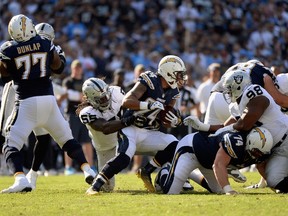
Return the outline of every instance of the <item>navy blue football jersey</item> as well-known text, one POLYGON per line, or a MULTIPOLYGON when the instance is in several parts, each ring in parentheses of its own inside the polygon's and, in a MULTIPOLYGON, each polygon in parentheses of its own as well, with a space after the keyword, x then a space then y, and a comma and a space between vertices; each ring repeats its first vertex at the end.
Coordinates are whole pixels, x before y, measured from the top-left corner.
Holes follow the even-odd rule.
POLYGON ((8 41, 1 45, 0 54, 0 60, 6 63, 9 72, 14 83, 16 94, 16 99, 23 99, 35 96, 49 95, 53 95, 53 91, 52 84, 50 79, 51 71, 49 65, 53 58, 53 54, 55 48, 52 42, 37 35, 31 39, 25 42, 8 41))
POLYGON ((224 150, 231 158, 230 164, 235 166, 241 168, 254 164, 256 161, 250 157, 245 148, 245 134, 240 133, 234 133, 228 134, 233 137, 229 139, 233 141, 227 144, 223 138, 225 134, 229 133, 225 132, 216 136, 209 136, 208 133, 200 132, 194 135, 193 142, 193 146, 194 152, 198 160, 202 166, 208 169, 212 169, 215 158, 220 146, 221 145, 224 150))
MULTIPOLYGON (((164 104, 165 105, 169 105, 173 99, 176 99, 180 97, 178 88, 174 89, 169 88, 164 90, 162 87, 161 83, 161 79, 158 75, 153 72, 149 71, 146 72, 141 74, 138 80, 140 83, 146 86, 146 91, 143 95, 139 100, 140 101, 153 102, 158 101, 164 104)), ((125 114, 126 117, 135 113, 144 117, 145 117, 146 121, 141 125, 136 125, 139 127, 148 129, 153 130, 159 130, 160 126, 160 120, 158 116, 159 112, 161 111, 160 109, 152 110, 141 110, 139 111, 129 110, 129 108, 125 114)))

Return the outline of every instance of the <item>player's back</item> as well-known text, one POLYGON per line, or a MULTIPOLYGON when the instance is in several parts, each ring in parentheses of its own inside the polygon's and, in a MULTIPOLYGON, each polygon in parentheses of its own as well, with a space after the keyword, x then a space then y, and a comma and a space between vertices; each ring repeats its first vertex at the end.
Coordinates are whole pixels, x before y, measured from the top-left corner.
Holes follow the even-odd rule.
POLYGON ((23 99, 35 96, 49 95, 53 95, 52 85, 50 79, 51 71, 49 65, 53 58, 54 46, 49 40, 42 38, 38 35, 25 42, 19 42, 11 41, 7 42, 1 46, 2 59, 6 64, 9 72, 14 82, 16 93, 18 99, 23 99))

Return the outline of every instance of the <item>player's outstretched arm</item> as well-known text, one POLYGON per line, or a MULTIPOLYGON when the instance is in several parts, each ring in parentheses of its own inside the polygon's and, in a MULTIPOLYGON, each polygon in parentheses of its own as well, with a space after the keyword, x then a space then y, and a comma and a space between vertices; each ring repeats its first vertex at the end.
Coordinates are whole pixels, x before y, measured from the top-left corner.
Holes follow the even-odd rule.
POLYGON ((237 192, 233 190, 229 183, 228 178, 227 168, 231 159, 231 157, 226 153, 222 147, 221 145, 216 155, 213 166, 213 170, 216 178, 219 184, 223 189, 224 193, 227 195, 232 195, 237 194, 237 192))

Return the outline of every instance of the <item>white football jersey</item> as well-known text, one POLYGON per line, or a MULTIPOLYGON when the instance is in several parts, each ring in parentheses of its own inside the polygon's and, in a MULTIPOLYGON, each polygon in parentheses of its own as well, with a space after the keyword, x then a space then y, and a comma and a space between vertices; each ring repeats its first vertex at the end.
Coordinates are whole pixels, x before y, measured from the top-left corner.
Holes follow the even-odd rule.
POLYGON ((107 121, 112 120, 118 120, 122 117, 121 108, 122 101, 124 97, 124 93, 120 87, 116 86, 110 86, 109 89, 111 92, 111 108, 106 110, 102 112, 100 110, 96 109, 91 106, 86 107, 80 111, 79 116, 80 119, 82 123, 86 125, 86 126, 89 131, 89 135, 96 150, 101 151, 109 150, 110 149, 114 148, 117 144, 117 132, 110 134, 106 135, 102 132, 101 131, 97 131, 90 127, 88 123, 92 122, 99 118, 107 120, 107 121))
MULTIPOLYGON (((239 104, 239 105, 235 103, 233 105, 239 107, 234 107, 234 109, 239 111, 240 115, 241 115, 246 112, 247 112, 246 107, 248 102, 255 97, 262 95, 268 98, 270 102, 269 106, 267 108, 263 114, 260 118, 257 123, 259 123, 264 127, 270 131, 273 137, 273 145, 274 145, 280 141, 285 133, 287 132, 288 128, 288 116, 281 112, 280 107, 277 105, 272 97, 265 89, 258 85, 251 85, 245 90, 244 91, 241 100, 239 104)), ((234 113, 230 111, 232 116, 235 112, 234 113)))

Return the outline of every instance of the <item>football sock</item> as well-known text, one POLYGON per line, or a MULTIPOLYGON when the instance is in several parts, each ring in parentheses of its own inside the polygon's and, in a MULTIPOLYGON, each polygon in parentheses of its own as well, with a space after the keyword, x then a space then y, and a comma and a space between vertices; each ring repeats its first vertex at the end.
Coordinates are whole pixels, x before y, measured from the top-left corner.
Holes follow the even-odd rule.
POLYGON ((38 171, 46 155, 46 153, 48 150, 50 143, 50 136, 49 134, 45 134, 47 135, 36 136, 36 140, 37 140, 35 144, 34 151, 34 156, 32 162, 32 167, 31 167, 33 171, 38 171))

